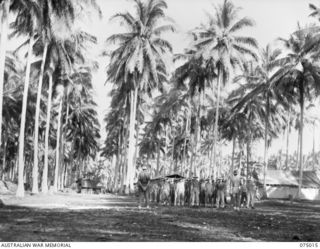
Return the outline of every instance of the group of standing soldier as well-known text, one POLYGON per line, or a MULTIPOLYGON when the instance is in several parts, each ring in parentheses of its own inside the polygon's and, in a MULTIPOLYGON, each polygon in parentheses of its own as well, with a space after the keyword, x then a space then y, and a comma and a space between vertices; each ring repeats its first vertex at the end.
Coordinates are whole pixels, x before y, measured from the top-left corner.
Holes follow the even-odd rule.
POLYGON ((165 195, 162 193, 152 199, 158 202, 165 201, 170 204, 170 199, 172 199, 172 205, 181 205, 189 203, 189 205, 199 205, 199 198, 201 200, 201 194, 203 197, 204 206, 208 202, 215 203, 216 208, 225 208, 226 204, 227 188, 227 182, 230 183, 231 202, 235 211, 239 211, 241 206, 248 208, 254 208, 256 189, 255 183, 251 175, 246 178, 239 175, 237 170, 233 171, 233 175, 229 176, 228 179, 218 178, 216 182, 207 180, 206 182, 202 181, 203 184, 194 179, 188 180, 183 180, 186 182, 176 181, 171 189, 169 183, 162 182, 161 186, 151 184, 151 180, 150 173, 145 165, 144 165, 138 177, 137 188, 139 195, 139 207, 140 209, 144 198, 146 207, 149 208, 149 202, 150 194, 154 185, 158 188, 155 191, 159 192, 164 189, 162 192, 167 192, 167 195, 174 197, 161 198, 165 195), (204 192, 202 194, 202 188, 204 192), (206 192, 210 191, 209 194, 206 192), (184 184, 188 182, 189 184, 184 184))
POLYGON ((255 196, 256 190, 256 186, 253 180, 251 175, 248 175, 248 177, 247 182, 245 178, 241 178, 237 171, 233 171, 233 176, 230 177, 231 186, 231 190, 233 199, 233 203, 234 209, 239 211, 240 209, 241 204, 245 202, 243 201, 246 200, 246 207, 249 208, 254 208, 255 196))

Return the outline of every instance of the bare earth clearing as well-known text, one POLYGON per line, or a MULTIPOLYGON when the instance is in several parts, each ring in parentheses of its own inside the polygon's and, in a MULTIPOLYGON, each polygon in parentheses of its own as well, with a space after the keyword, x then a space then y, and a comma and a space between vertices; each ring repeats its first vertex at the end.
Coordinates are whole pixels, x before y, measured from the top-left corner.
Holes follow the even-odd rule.
POLYGON ((2 195, 0 198, 6 206, 0 208, 0 241, 103 241, 241 241, 320 241, 320 203, 296 202, 291 205, 286 201, 265 201, 258 203, 255 210, 242 209, 239 213, 230 208, 219 210, 210 208, 160 207, 154 206, 150 209, 138 209, 134 197, 107 195, 58 194, 47 196, 27 196, 21 200, 11 195, 2 195))

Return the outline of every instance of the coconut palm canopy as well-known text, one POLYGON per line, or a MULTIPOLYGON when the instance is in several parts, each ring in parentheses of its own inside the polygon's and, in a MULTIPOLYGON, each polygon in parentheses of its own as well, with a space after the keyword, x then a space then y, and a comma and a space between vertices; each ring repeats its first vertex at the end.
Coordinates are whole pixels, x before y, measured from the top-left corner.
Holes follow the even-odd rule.
POLYGON ((275 12, 269 23, 265 23, 263 17, 277 7, 275 2, 263 10, 258 2, 249 1, 239 6, 239 1, 223 0, 212 3, 208 0, 203 0, 198 3, 187 2, 184 9, 174 9, 179 1, 153 0, 137 0, 112 2, 100 0, 52 1, 4 0, 0 2, 1 26, 0 55, 0 110, 1 124, 0 135, 1 177, 18 182, 17 196, 24 196, 24 183, 28 183, 33 193, 47 193, 51 186, 55 192, 71 187, 78 178, 91 177, 108 180, 114 191, 132 192, 140 165, 149 164, 153 177, 160 177, 166 174, 178 174, 186 177, 215 178, 229 174, 230 170, 237 169, 247 176, 254 172, 253 162, 258 162, 265 175, 269 168, 298 170, 302 180, 303 169, 317 169, 318 156, 318 146, 315 141, 310 145, 305 142, 312 129, 313 138, 319 132, 317 114, 320 90, 320 43, 319 6, 312 1, 308 3, 297 3, 289 8, 303 10, 304 14, 292 21, 297 26, 287 27, 285 31, 273 24, 275 20, 282 22, 275 12), (249 13, 251 8, 258 9, 257 13, 249 13), (279 159, 275 164, 275 154, 279 159))

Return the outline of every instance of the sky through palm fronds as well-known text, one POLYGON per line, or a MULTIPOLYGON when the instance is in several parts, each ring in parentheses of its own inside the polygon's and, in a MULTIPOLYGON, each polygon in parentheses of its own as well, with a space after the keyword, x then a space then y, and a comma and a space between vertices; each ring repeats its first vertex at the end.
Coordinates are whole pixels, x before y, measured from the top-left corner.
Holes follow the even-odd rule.
MULTIPOLYGON (((242 7, 241 14, 249 17, 255 21, 255 27, 246 30, 247 34, 255 38, 258 42, 260 47, 264 47, 269 43, 280 37, 287 38, 296 29, 298 22, 301 26, 317 21, 313 18, 309 17, 310 13, 309 4, 319 5, 319 1, 314 0, 233 0, 234 5, 242 7)), ((103 119, 108 110, 110 103, 110 98, 108 95, 111 89, 110 85, 105 85, 106 79, 106 67, 109 61, 107 56, 101 56, 103 51, 111 51, 111 48, 106 45, 105 41, 111 34, 118 33, 121 28, 117 22, 110 21, 110 17, 125 10, 129 11, 133 11, 133 1, 127 0, 96 0, 100 6, 103 16, 101 20, 96 16, 91 16, 91 23, 87 25, 90 20, 86 20, 85 24, 78 24, 87 26, 88 31, 98 37, 98 48, 92 50, 91 56, 98 59, 100 67, 94 74, 93 79, 96 101, 98 105, 98 109, 99 119, 103 128, 104 126, 103 119)), ((169 34, 164 36, 172 44, 174 53, 181 53, 188 46, 192 39, 188 32, 203 23, 207 22, 207 13, 214 12, 214 5, 221 3, 221 0, 171 0, 167 1, 168 6, 167 13, 175 22, 178 30, 175 34, 169 34)), ((305 141, 311 141, 312 137, 312 127, 306 124, 305 135, 305 141)), ((255 146, 254 150, 258 155, 262 156, 263 152, 263 141, 255 146)), ((293 132, 290 154, 296 149, 297 134, 293 132)), ((281 138, 279 141, 275 141, 271 149, 271 153, 277 152, 281 146, 281 138)), ((304 154, 312 150, 312 143, 305 143, 304 154)), ((320 115, 320 110, 315 108, 309 112, 313 115, 320 115)), ((12 41, 10 44, 12 50, 20 42, 12 41)), ((317 128, 315 137, 320 138, 320 129, 317 128)), ((105 130, 102 128, 102 142, 105 138, 105 130)), ((320 149, 319 143, 315 149, 320 149)), ((168 70, 173 72, 173 68, 168 70)))

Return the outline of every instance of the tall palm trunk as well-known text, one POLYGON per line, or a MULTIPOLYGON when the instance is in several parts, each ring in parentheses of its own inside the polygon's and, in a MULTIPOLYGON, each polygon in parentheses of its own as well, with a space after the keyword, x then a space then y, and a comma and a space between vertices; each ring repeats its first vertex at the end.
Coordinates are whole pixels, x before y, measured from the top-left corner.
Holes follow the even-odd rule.
POLYGON ((6 54, 8 39, 8 31, 9 27, 8 24, 10 5, 11 1, 9 0, 4 0, 1 5, 1 25, 0 56, 0 145, 1 147, 2 121, 3 100, 4 81, 5 63, 6 58, 6 54))
POLYGON ((231 174, 234 170, 234 162, 235 150, 236 142, 236 138, 237 137, 233 136, 232 141, 232 152, 231 167, 231 174))
POLYGON ((18 154, 15 159, 14 165, 13 176, 13 180, 11 181, 16 181, 18 178, 18 154))
POLYGON ((68 87, 65 87, 65 99, 66 111, 65 120, 63 123, 63 116, 62 114, 61 127, 61 147, 60 151, 61 171, 60 178, 59 176, 58 190, 62 190, 64 187, 64 183, 65 175, 67 171, 67 164, 65 161, 65 156, 64 151, 65 153, 66 139, 66 134, 68 127, 68 123, 70 107, 69 100, 69 94, 68 87))
POLYGON ((42 59, 40 72, 39 79, 37 96, 36 109, 35 121, 34 136, 34 160, 32 176, 33 181, 32 188, 32 192, 33 194, 37 194, 39 192, 38 187, 38 152, 39 132, 39 126, 40 106, 41 94, 42 90, 43 80, 44 70, 47 52, 48 45, 47 41, 44 46, 43 55, 42 59))
POLYGON ((297 172, 299 170, 299 166, 300 164, 299 165, 300 159, 300 141, 301 139, 300 134, 301 130, 299 126, 298 136, 297 145, 297 155, 296 164, 296 168, 297 172))
POLYGON ((126 115, 124 118, 124 127, 122 131, 122 140, 123 138, 122 149, 121 158, 120 162, 121 166, 120 177, 121 177, 120 182, 121 188, 121 192, 123 192, 126 183, 127 173, 127 163, 128 147, 127 149, 128 141, 128 131, 129 133, 128 126, 129 125, 128 123, 126 115))
POLYGON ((170 173, 173 173, 174 169, 174 160, 175 144, 175 137, 176 133, 175 135, 174 127, 172 127, 171 132, 173 138, 172 153, 172 158, 171 163, 172 161, 170 168, 170 173))
MULTIPOLYGON (((236 143, 236 139, 235 135, 233 135, 232 142, 232 153, 231 164, 231 168, 229 170, 229 175, 233 175, 234 167, 234 161, 235 153, 236 143)), ((231 182, 229 182, 229 186, 231 189, 231 182)))
POLYGON ((312 159, 313 163, 313 167, 312 168, 314 172, 315 170, 316 159, 315 148, 315 121, 313 121, 313 142, 312 155, 313 161, 312 159))
POLYGON ((76 160, 77 160, 77 172, 76 174, 77 178, 81 178, 84 177, 83 174, 83 163, 81 155, 81 152, 79 148, 78 148, 76 160))
MULTIPOLYGON (((112 192, 115 192, 116 188, 116 183, 118 175, 118 154, 113 154, 112 156, 111 163, 112 167, 114 170, 113 179, 109 179, 111 180, 113 184, 111 185, 112 187, 112 192)), ((111 178, 111 176, 109 177, 111 178)))
POLYGON ((54 191, 57 192, 58 190, 58 182, 60 167, 60 146, 61 136, 61 132, 62 114, 63 98, 62 96, 60 102, 59 106, 58 123, 57 137, 56 150, 56 163, 55 167, 54 184, 54 191))
POLYGON ((45 139, 45 152, 44 165, 42 179, 42 185, 41 189, 42 193, 47 193, 48 191, 48 169, 49 149, 49 139, 50 123, 51 115, 52 97, 53 83, 51 74, 48 75, 49 79, 48 97, 47 114, 46 124, 45 139))
POLYGON ((276 166, 277 170, 282 170, 284 167, 283 157, 285 148, 286 148, 286 127, 284 127, 282 136, 282 140, 281 147, 279 153, 279 165, 278 162, 276 166))
POLYGON ((269 95, 267 92, 266 107, 265 126, 265 136, 264 155, 264 162, 263 179, 263 183, 264 191, 266 191, 266 173, 268 165, 268 139, 269 121, 269 114, 270 110, 269 99, 269 95))
POLYGON ((16 194, 17 197, 23 197, 24 195, 24 178, 23 180, 24 172, 24 145, 25 133, 26 117, 27 105, 28 93, 30 80, 31 58, 32 60, 32 51, 34 40, 34 36, 33 31, 30 36, 29 44, 28 49, 28 54, 25 79, 24 85, 23 100, 22 106, 21 121, 20 125, 19 142, 19 161, 18 182, 18 186, 16 194))
POLYGON ((136 113, 137 107, 136 109, 138 94, 138 89, 136 86, 135 89, 131 91, 130 108, 130 110, 129 139, 128 160, 127 165, 127 174, 126 185, 129 191, 132 190, 135 170, 134 160, 135 152, 136 139, 135 135, 136 131, 135 127, 136 121, 136 113))
POLYGON ((125 156, 123 155, 121 155, 120 164, 120 187, 118 191, 119 192, 123 193, 125 184, 126 172, 125 167, 126 169, 126 165, 125 156))
POLYGON ((190 119, 190 125, 188 130, 190 138, 190 153, 191 151, 190 160, 189 177, 192 177, 193 172, 194 154, 193 152, 194 148, 194 142, 193 137, 191 133, 191 127, 192 129, 191 121, 192 117, 191 102, 191 97, 189 94, 188 103, 188 114, 189 114, 187 118, 190 119))
POLYGON ((166 162, 168 162, 168 154, 169 138, 169 130, 168 132, 169 126, 167 125, 165 125, 165 146, 164 161, 163 159, 164 165, 162 166, 166 167, 166 162))
POLYGON ((68 179, 69 175, 68 166, 68 164, 70 168, 70 166, 67 162, 65 165, 64 172, 62 180, 62 189, 63 189, 68 186, 68 179))
POLYGON ((195 133, 191 135, 191 132, 190 134, 191 144, 190 144, 191 149, 190 164, 190 177, 195 176, 194 174, 194 170, 195 166, 194 168, 195 154, 195 142, 196 138, 194 137, 196 137, 195 133))
MULTIPOLYGON (((209 172, 209 178, 212 179, 213 177, 213 165, 212 167, 213 163, 213 142, 209 147, 209 164, 208 168, 209 172)), ((211 132, 209 130, 208 135, 209 137, 211 132)))
POLYGON ((174 167, 173 171, 174 173, 178 171, 178 160, 179 159, 175 158, 174 163, 174 167))
POLYGON ((199 92, 198 97, 198 102, 196 119, 195 136, 195 141, 193 153, 194 166, 193 170, 194 174, 194 176, 198 176, 196 175, 197 167, 199 165, 197 165, 200 148, 199 147, 200 143, 199 139, 200 140, 201 131, 200 126, 201 107, 201 92, 199 92))
POLYGON ((250 171, 251 154, 251 132, 249 129, 249 132, 247 144, 247 163, 246 176, 246 180, 248 180, 248 178, 250 171))
MULTIPOLYGON (((220 99, 221 87, 221 81, 222 77, 220 68, 218 68, 218 75, 217 80, 218 84, 217 89, 218 90, 217 97, 216 105, 215 120, 214 126, 213 143, 213 159, 214 175, 214 179, 216 176, 215 177, 216 172, 216 160, 217 158, 216 151, 218 136, 218 128, 219 110, 220 99)), ((213 86, 213 90, 214 92, 214 88, 213 86)))
POLYGON ((10 179, 13 183, 14 180, 15 174, 15 162, 13 162, 10 168, 10 179))
MULTIPOLYGON (((135 135, 136 133, 135 146, 134 158, 133 165, 136 165, 137 158, 139 153, 139 143, 138 145, 139 140, 140 126, 138 120, 136 124, 136 128, 135 135)), ((133 175, 135 175, 135 169, 133 172, 133 175)), ((134 105, 137 106, 137 105, 138 104, 134 105)))
POLYGON ((218 155, 219 160, 218 167, 219 170, 218 171, 218 176, 221 177, 222 175, 222 166, 223 168, 222 159, 222 147, 221 145, 219 146, 218 155))
POLYGON ((5 176, 6 162, 7 147, 7 143, 8 139, 7 134, 5 135, 4 136, 3 149, 3 153, 2 168, 2 178, 3 182, 5 180, 5 176))
POLYGON ((161 141, 157 142, 157 164, 156 168, 157 166, 156 171, 156 177, 160 176, 159 175, 160 165, 160 142, 161 141))
POLYGON ((287 129, 286 138, 286 153, 285 168, 288 169, 289 153, 289 144, 290 128, 290 118, 291 120, 290 109, 288 112, 288 117, 286 131, 287 129))
POLYGON ((199 108, 200 104, 199 102, 200 98, 199 97, 197 103, 198 103, 196 111, 195 128, 193 136, 192 149, 191 154, 191 158, 192 162, 191 171, 193 176, 196 176, 196 165, 197 159, 196 161, 197 156, 198 138, 198 133, 199 121, 198 123, 199 115, 199 108))
POLYGON ((239 148, 239 162, 238 160, 239 165, 239 169, 240 169, 242 165, 242 162, 243 148, 242 142, 239 138, 238 142, 239 148))
POLYGON ((70 175, 70 181, 76 181, 78 180, 76 175, 77 169, 77 165, 75 159, 76 152, 75 151, 75 139, 72 139, 71 146, 70 154, 71 158, 70 167, 71 168, 70 175))
POLYGON ((120 159, 121 161, 121 136, 122 132, 120 131, 118 135, 118 147, 116 158, 115 168, 114 181, 114 191, 117 192, 118 190, 118 185, 119 187, 118 180, 119 174, 121 166, 120 159))
POLYGON ((116 183, 117 179, 116 181, 118 175, 117 170, 118 172, 118 154, 116 153, 115 152, 112 156, 111 161, 111 165, 114 170, 113 178, 113 180, 111 175, 110 174, 110 179, 107 181, 112 183, 111 185, 110 183, 111 189, 112 194, 114 191, 115 193, 116 187, 116 183))
POLYGON ((300 118, 300 135, 299 133, 300 141, 300 150, 299 171, 299 181, 298 194, 298 198, 302 197, 301 196, 302 179, 303 173, 303 137, 304 115, 304 88, 303 81, 301 81, 299 85, 300 95, 300 109, 301 113, 300 118))
POLYGON ((184 174, 184 170, 186 169, 187 165, 187 159, 186 155, 187 151, 187 138, 188 124, 189 120, 187 116, 186 120, 185 131, 186 136, 185 134, 185 138, 184 141, 183 154, 181 175, 183 176, 184 174))
POLYGON ((121 176, 122 176, 121 181, 121 192, 124 193, 125 191, 126 182, 127 174, 128 163, 127 162, 128 158, 127 160, 127 149, 124 149, 125 153, 122 157, 121 163, 122 167, 121 176))

